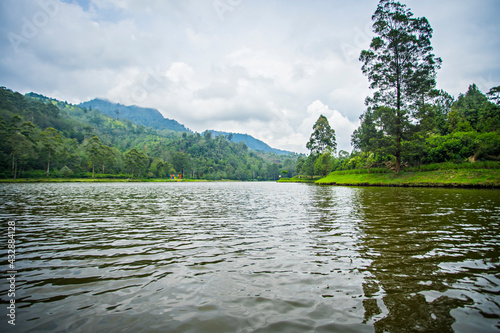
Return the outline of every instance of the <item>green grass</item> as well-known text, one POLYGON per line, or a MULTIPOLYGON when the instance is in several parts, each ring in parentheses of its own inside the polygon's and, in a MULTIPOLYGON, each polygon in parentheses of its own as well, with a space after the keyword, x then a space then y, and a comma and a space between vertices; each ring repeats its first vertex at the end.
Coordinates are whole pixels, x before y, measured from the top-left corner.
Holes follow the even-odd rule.
POLYGON ((480 161, 472 163, 467 162, 457 163, 450 162, 440 163, 435 163, 423 165, 416 167, 405 168, 406 171, 433 171, 440 170, 463 169, 500 169, 500 162, 494 161, 480 161))
POLYGON ((301 176, 296 176, 292 178, 282 178, 277 181, 277 182, 284 183, 314 183, 322 178, 316 176, 312 178, 308 176, 299 175, 301 176))
POLYGON ((341 171, 333 172, 326 177, 317 181, 316 184, 323 185, 349 185, 372 186, 414 186, 437 187, 500 187, 500 169, 449 169, 445 170, 424 171, 392 173, 360 173, 345 171, 341 171))

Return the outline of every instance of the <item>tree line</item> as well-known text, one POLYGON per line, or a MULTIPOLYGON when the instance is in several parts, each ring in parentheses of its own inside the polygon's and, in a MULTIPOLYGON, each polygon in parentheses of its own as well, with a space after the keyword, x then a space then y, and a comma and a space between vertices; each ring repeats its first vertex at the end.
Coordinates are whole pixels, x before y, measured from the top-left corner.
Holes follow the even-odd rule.
POLYGON ((362 64, 362 72, 367 76, 374 93, 365 100, 367 108, 360 117, 360 125, 352 135, 353 153, 341 152, 336 156, 334 142, 316 148, 310 143, 318 141, 319 137, 336 138, 326 119, 322 115, 313 128, 313 133, 307 147, 312 153, 306 158, 299 158, 297 168, 299 172, 309 175, 324 175, 331 171, 347 169, 380 167, 398 172, 405 168, 418 168, 425 164, 449 162, 456 163, 481 161, 500 161, 500 86, 493 87, 485 96, 475 84, 470 85, 467 92, 456 99, 445 91, 436 89, 436 74, 442 63, 442 59, 434 55, 431 40, 433 31, 426 17, 416 17, 404 4, 391 0, 381 0, 372 18, 375 36, 372 40, 369 49, 362 51, 359 59, 362 64))
POLYGON ((294 175, 297 156, 281 156, 249 150, 244 143, 235 143, 223 136, 213 137, 209 131, 202 134, 155 129, 135 124, 129 120, 106 116, 98 110, 87 109, 32 93, 23 95, 1 86, 0 96, 0 178, 59 177, 168 178, 173 174, 182 174, 183 178, 200 179, 267 180, 276 180, 284 172, 294 175))

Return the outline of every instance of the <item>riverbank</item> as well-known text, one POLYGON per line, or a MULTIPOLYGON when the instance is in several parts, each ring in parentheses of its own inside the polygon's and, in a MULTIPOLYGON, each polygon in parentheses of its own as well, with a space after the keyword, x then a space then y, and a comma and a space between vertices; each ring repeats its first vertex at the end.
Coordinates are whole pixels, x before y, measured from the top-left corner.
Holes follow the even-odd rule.
POLYGON ((360 172, 360 170, 337 171, 331 173, 327 176, 315 182, 315 184, 324 185, 359 186, 393 186, 416 187, 470 187, 493 188, 500 188, 500 169, 452 169, 448 170, 443 170, 412 172, 388 173, 376 173, 360 172))
POLYGON ((282 183, 314 183, 322 178, 320 177, 311 177, 313 178, 306 176, 296 176, 292 178, 282 178, 277 181, 277 182, 282 183))
POLYGON ((16 179, 0 179, 0 183, 65 183, 72 182, 85 183, 83 182, 92 183, 102 183, 111 182, 115 183, 122 182, 202 182, 207 180, 199 180, 183 179, 179 180, 163 179, 129 179, 107 178, 20 178, 16 179))

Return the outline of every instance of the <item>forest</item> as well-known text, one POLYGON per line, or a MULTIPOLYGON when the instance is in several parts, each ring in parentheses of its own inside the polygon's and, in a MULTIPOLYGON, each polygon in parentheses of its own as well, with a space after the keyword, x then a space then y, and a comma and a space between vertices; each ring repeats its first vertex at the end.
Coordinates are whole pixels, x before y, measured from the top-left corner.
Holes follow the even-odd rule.
POLYGON ((282 175, 295 175, 297 155, 279 155, 250 150, 243 142, 238 143, 232 142, 230 136, 214 136, 208 131, 203 134, 152 128, 136 124, 129 120, 105 115, 96 109, 91 110, 33 93, 24 95, 12 91, 5 87, 0 87, 0 96, 0 178, 78 178, 169 179, 173 175, 182 175, 182 179, 233 180, 276 180, 282 175))
MULTIPOLYGON (((485 95, 473 83, 465 94, 460 94, 457 100, 444 92, 440 91, 432 103, 428 104, 405 123, 401 143, 402 170, 429 170, 443 163, 452 168, 456 165, 467 163, 483 162, 481 166, 497 167, 500 160, 500 108, 499 87, 493 88, 485 95)), ((396 172, 396 148, 394 115, 389 108, 368 108, 360 117, 361 126, 352 134, 353 153, 341 151, 336 154, 332 142, 322 150, 314 150, 306 157, 300 156, 297 163, 297 172, 309 176, 324 176, 333 171, 360 169, 364 169, 368 172, 396 172)), ((328 127, 335 138, 334 131, 327 123, 328 127)), ((321 116, 315 126, 321 121, 321 116)), ((311 136, 312 140, 315 132, 311 136)))
POLYGON ((498 168, 500 159, 500 86, 492 87, 487 94, 482 93, 475 84, 471 84, 466 92, 455 98, 445 91, 436 89, 437 75, 443 60, 432 53, 431 41, 433 30, 425 17, 414 17, 412 12, 403 4, 390 0, 381 0, 372 18, 374 36, 368 49, 361 52, 359 59, 362 64, 362 71, 366 76, 374 93, 365 100, 366 109, 360 117, 360 125, 352 135, 353 153, 342 151, 336 154, 335 132, 325 117, 320 117, 314 126, 312 135, 307 147, 311 153, 307 158, 298 158, 297 172, 310 176, 324 176, 333 171, 356 169, 381 172, 399 172, 405 170, 428 170, 443 163, 452 169, 455 165, 480 162, 482 166, 498 168))
MULTIPOLYGON (((0 178, 62 177, 73 178, 170 178, 172 174, 182 174, 184 179, 231 180, 276 180, 281 177, 292 177, 297 175, 324 176, 333 171, 358 169, 370 172, 399 172, 407 170, 429 170, 439 164, 452 168, 456 165, 480 165, 490 168, 498 168, 500 159, 500 86, 492 87, 485 95, 474 83, 456 98, 445 91, 437 89, 437 72, 443 63, 442 59, 433 54, 431 43, 433 31, 426 17, 415 17, 405 5, 392 0, 381 0, 372 17, 374 36, 368 49, 362 51, 359 58, 373 94, 365 99, 366 108, 360 116, 360 125, 352 135, 353 152, 336 150, 335 124, 330 125, 326 117, 320 116, 306 145, 310 152, 309 156, 294 154, 275 154, 249 149, 244 142, 233 142, 231 135, 214 135, 210 132, 194 133, 172 120, 164 120, 163 126, 151 128, 120 117, 120 110, 109 110, 105 115, 95 108, 74 105, 33 93, 23 96, 4 87, 0 88, 0 178), (171 130, 172 122, 180 130, 171 130)), ((153 112, 148 123, 155 123, 158 115, 153 112)))

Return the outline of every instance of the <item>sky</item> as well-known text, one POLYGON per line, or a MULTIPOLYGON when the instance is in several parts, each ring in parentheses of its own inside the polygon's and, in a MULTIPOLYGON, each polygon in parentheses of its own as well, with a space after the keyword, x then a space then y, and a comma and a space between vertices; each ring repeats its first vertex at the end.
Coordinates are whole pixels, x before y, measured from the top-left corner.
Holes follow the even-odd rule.
MULTIPOLYGON (((315 122, 322 113, 336 132, 338 150, 352 151, 350 141, 352 133, 359 125, 359 117, 365 110, 364 99, 373 93, 358 61, 360 51, 368 48, 372 37, 371 18, 378 4, 377 0, 340 1, 334 0, 88 0, 1 0, 0 5, 0 85, 21 93, 34 92, 75 104, 98 97, 122 104, 156 108, 167 118, 175 119, 194 131, 201 132, 208 129, 249 134, 276 148, 304 153, 315 122)), ((485 93, 500 83, 500 0, 402 0, 417 17, 426 16, 435 32, 432 41, 435 55, 444 59, 437 76, 438 86, 456 97, 474 83, 485 93)))

